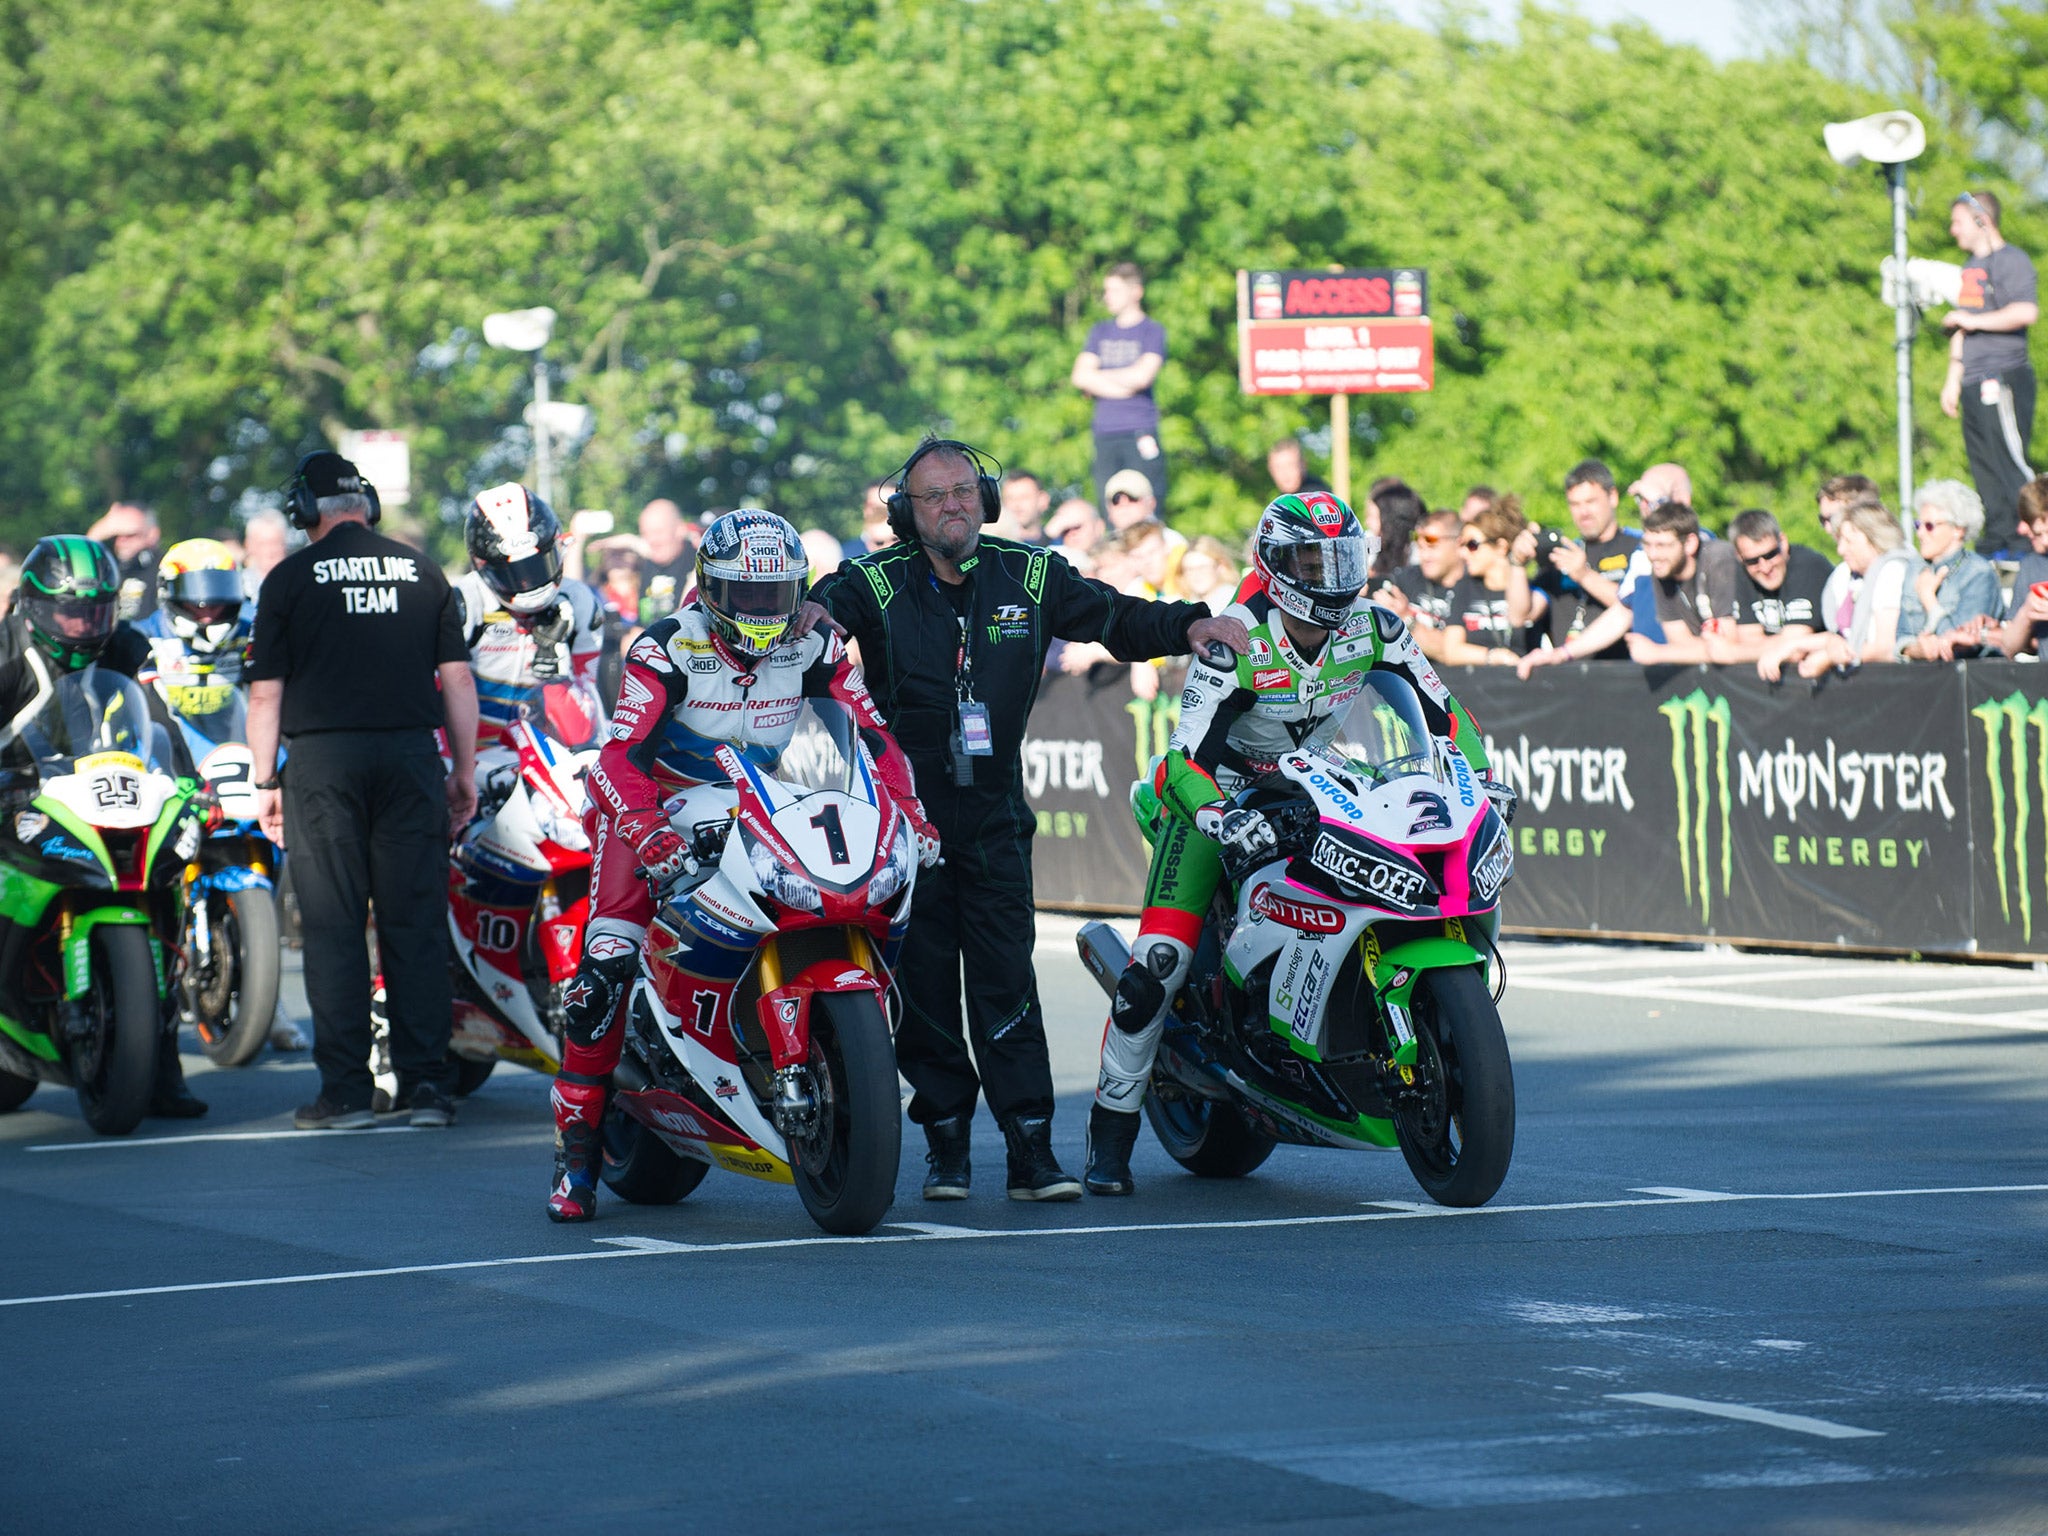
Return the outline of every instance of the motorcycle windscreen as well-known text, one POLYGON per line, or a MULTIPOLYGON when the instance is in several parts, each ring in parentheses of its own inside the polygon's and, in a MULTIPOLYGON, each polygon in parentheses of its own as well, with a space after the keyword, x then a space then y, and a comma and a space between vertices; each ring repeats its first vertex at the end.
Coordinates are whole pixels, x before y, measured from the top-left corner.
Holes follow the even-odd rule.
POLYGON ((833 700, 805 699, 788 742, 784 744, 772 773, 783 782, 810 790, 830 790, 866 797, 854 764, 858 755, 852 748, 852 722, 844 707, 833 700))
POLYGON ((19 734, 18 741, 45 776, 70 773, 77 759, 99 753, 122 752, 152 763, 158 758, 156 734, 142 691, 133 680, 95 665, 57 679, 50 697, 19 734))
POLYGON ((1370 673, 1332 750, 1352 765, 1364 770, 1380 785, 1413 774, 1436 774, 1432 739, 1414 688, 1398 675, 1377 671, 1370 673))

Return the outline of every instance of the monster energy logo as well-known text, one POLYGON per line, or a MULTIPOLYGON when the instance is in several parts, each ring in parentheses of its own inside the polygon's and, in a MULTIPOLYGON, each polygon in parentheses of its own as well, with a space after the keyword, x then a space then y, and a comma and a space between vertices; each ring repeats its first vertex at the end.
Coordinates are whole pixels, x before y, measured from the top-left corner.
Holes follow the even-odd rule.
POLYGON ((2017 691, 2001 701, 1986 701, 1970 710, 1985 730, 1984 764, 1993 815, 1992 859, 1998 880, 2001 911, 2007 923, 2012 922, 2015 897, 2024 938, 2031 941, 2034 846, 2030 842, 2038 790, 2041 813, 2048 817, 2048 699, 2030 699, 2017 691), (2031 764, 2028 751, 2030 726, 2035 738, 2031 764))
POLYGON ((1133 720, 1136 770, 1138 778, 1148 777, 1153 760, 1167 751, 1173 731, 1178 723, 1180 708, 1178 696, 1162 694, 1151 700, 1132 698, 1124 707, 1133 720))
POLYGON ((1723 695, 1710 700, 1702 689, 1658 706, 1669 722, 1672 735, 1672 766, 1677 802, 1677 836, 1681 874, 1689 905, 1697 903, 1703 922, 1711 920, 1712 885, 1710 855, 1710 824, 1718 819, 1720 891, 1726 897, 1732 884, 1732 846, 1730 836, 1729 743, 1731 724, 1730 706, 1723 695))

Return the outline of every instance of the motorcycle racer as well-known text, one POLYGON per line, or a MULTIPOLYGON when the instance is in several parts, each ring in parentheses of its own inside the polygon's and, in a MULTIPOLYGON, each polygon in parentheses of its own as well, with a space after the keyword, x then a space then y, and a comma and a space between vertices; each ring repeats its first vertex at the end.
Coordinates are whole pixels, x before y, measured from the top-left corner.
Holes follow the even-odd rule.
POLYGON ((157 573, 157 608, 135 626, 149 642, 160 673, 176 672, 188 658, 198 658, 226 681, 237 682, 252 628, 245 614, 244 579, 231 551, 216 540, 200 538, 181 541, 164 554, 157 573))
MULTIPOLYGON (((0 748, 10 743, 55 694, 57 677, 95 664, 134 679, 150 664, 149 642, 136 628, 116 617, 122 577, 110 551, 96 541, 72 534, 40 538, 22 563, 20 586, 5 619, 0 621, 0 748)), ((187 1088, 176 1044, 176 1012, 167 1010, 148 1112, 158 1117, 191 1118, 205 1114, 208 1106, 187 1088)), ((153 692, 145 690, 155 710, 162 705, 153 692)))
POLYGON ((1413 684, 1431 729, 1450 738, 1493 794, 1480 732, 1443 684, 1397 615, 1360 597, 1379 545, 1343 501, 1325 491, 1283 494, 1266 507, 1256 531, 1255 569, 1224 616, 1240 618, 1251 634, 1250 652, 1221 670, 1198 657, 1190 664, 1177 726, 1153 782, 1162 806, 1139 930, 1129 964, 1118 983, 1105 1029, 1084 1184, 1095 1195, 1127 1195, 1135 1189, 1129 1167, 1144 1094, 1170 1005, 1186 977, 1212 897, 1225 873, 1235 880, 1273 855, 1279 842, 1261 812, 1232 806, 1228 798, 1293 750, 1321 748, 1338 736, 1370 670, 1390 670, 1413 684))
POLYGON ((725 777, 714 756, 722 743, 771 768, 795 732, 803 698, 831 698, 845 707, 869 747, 884 785, 909 817, 925 865, 937 859, 937 840, 916 797, 907 761, 890 737, 836 631, 800 625, 810 566, 795 528, 766 510, 740 509, 718 519, 705 532, 696 565, 697 598, 641 634, 625 658, 618 701, 603 750, 585 778, 592 802, 591 914, 579 969, 563 992, 568 1035, 552 1094, 557 1136, 548 1215, 555 1221, 591 1220, 602 1153, 600 1136, 609 1082, 623 1046, 618 1020, 655 905, 647 881, 667 882, 698 867, 690 846, 670 826, 662 799, 679 789, 725 777))
MULTIPOLYGON (((478 690, 480 746, 489 745, 524 715, 546 721, 545 684, 565 683, 583 719, 595 728, 605 719, 595 679, 603 632, 602 608, 596 595, 583 581, 562 579, 561 523, 547 503, 518 483, 507 483, 484 491, 471 503, 464 534, 473 569, 454 582, 478 690)), ((556 730, 555 735, 579 735, 571 745, 581 745, 590 733, 556 730)))

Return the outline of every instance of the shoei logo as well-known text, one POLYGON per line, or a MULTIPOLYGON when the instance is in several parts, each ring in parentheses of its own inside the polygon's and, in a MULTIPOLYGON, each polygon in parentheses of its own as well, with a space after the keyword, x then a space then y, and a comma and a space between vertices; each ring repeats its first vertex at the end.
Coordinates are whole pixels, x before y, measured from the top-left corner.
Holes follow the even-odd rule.
POLYGON ((1721 895, 1728 896, 1732 883, 1732 847, 1730 835, 1730 785, 1728 765, 1731 712, 1725 695, 1709 700, 1702 689, 1658 706, 1670 725, 1681 877, 1688 903, 1698 908, 1703 921, 1711 921, 1713 893, 1710 851, 1717 848, 1721 895))
POLYGON ((2036 816, 2048 817, 2048 749, 2048 699, 2034 699, 2015 691, 2002 701, 1988 700, 1970 710, 1984 730, 1984 771, 1992 816, 1991 866, 1997 879, 2001 912, 2008 924, 2017 920, 2027 941, 2032 937, 2033 896, 2048 876, 2048 869, 2036 869, 2032 855, 2041 842, 2036 816), (2042 788, 2042 803, 2037 806, 2033 788, 2042 788))

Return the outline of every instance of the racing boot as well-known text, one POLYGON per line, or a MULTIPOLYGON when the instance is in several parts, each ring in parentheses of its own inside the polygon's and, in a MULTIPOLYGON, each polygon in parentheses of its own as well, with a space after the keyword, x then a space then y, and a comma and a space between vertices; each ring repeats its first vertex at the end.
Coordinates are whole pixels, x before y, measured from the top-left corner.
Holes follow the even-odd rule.
POLYGON ((970 1153, 971 1141, 971 1115, 959 1115, 929 1123, 924 1127, 929 1147, 926 1160, 929 1170, 923 1184, 923 1198, 927 1200, 960 1200, 968 1197, 971 1179, 970 1153))
POLYGON ((603 1162, 602 1127, 609 1083, 592 1075, 564 1070, 556 1077, 551 1092, 556 1128, 554 1172, 547 1208, 549 1219, 561 1223, 590 1221, 596 1215, 596 1189, 603 1162))
POLYGON ((1134 1194, 1135 1186, 1129 1163, 1140 1128, 1140 1113, 1109 1109, 1098 1103, 1091 1106, 1084 1183, 1088 1194, 1100 1196, 1120 1196, 1134 1194))
POLYGON ((190 1119, 206 1115, 209 1106, 191 1093, 184 1076, 178 1046, 178 1021, 174 1011, 161 1030, 154 1078, 147 1114, 152 1117, 190 1119))
POLYGON ((1060 1167, 1051 1150, 1049 1115, 1024 1116, 1014 1115, 1000 1119, 1008 1154, 1008 1192, 1010 1199, 1028 1201, 1066 1201, 1080 1199, 1083 1187, 1060 1167))

